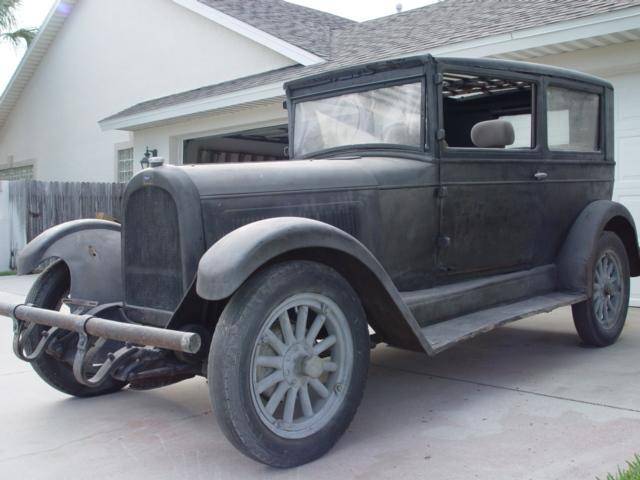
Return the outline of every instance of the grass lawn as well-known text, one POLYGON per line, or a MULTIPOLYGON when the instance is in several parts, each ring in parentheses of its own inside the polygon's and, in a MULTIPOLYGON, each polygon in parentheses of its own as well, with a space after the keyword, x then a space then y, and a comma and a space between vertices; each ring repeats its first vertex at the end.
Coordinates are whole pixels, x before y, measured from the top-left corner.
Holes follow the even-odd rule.
POLYGON ((603 480, 640 480, 640 456, 636 455, 632 461, 627 462, 625 470, 618 469, 618 472, 614 475, 610 474, 603 480))
POLYGON ((3 276, 9 276, 14 275, 17 273, 13 271, 0 271, 0 277, 3 276))

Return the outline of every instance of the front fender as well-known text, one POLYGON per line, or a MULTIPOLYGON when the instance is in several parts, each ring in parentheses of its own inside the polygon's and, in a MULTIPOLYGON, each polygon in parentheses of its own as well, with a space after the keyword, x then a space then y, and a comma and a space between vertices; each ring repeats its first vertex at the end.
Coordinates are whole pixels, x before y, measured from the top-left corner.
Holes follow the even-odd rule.
POLYGON ((83 219, 63 223, 46 230, 35 238, 19 253, 17 261, 18 274, 27 274, 32 272, 44 261, 50 258, 61 258, 69 268, 71 276, 71 287, 70 296, 74 299, 93 301, 100 303, 122 301, 121 247, 120 224, 113 222, 94 219, 83 219))
POLYGON ((272 259, 291 251, 307 248, 318 248, 339 250, 357 258, 374 271, 379 271, 381 276, 387 276, 383 268, 363 244, 345 232, 326 223, 306 218, 292 217, 279 217, 254 222, 234 230, 219 240, 204 254, 199 263, 197 279, 197 293, 202 297, 209 300, 220 300, 228 297, 259 268, 272 259))
MULTIPOLYGON (((421 333, 418 323, 385 270, 371 252, 359 241, 345 232, 328 224, 311 219, 295 217, 280 217, 258 221, 239 228, 223 237, 206 252, 199 263, 196 285, 197 294, 207 300, 221 300, 230 296, 257 270, 271 260, 292 252, 311 252, 319 250, 336 253, 328 263, 346 276, 360 296, 365 309, 377 318, 370 321, 391 343, 408 348, 422 348, 429 353, 433 353, 432 347, 421 333)), ((310 253, 308 258, 315 259, 310 253)))
POLYGON ((593 256, 601 233, 606 230, 612 231, 620 237, 625 245, 629 259, 632 275, 638 275, 638 249, 637 238, 634 220, 628 209, 619 203, 608 200, 598 200, 585 207, 575 220, 568 234, 557 258, 558 278, 560 286, 566 290, 583 292, 590 295, 592 286, 590 281, 593 256))

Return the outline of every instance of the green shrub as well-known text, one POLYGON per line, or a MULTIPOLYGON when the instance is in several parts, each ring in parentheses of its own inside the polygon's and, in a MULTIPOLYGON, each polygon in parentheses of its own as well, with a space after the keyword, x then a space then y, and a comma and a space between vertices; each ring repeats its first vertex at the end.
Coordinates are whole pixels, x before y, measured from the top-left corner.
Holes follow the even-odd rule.
POLYGON ((614 475, 608 474, 605 480, 640 480, 640 456, 636 454, 633 460, 627 462, 627 466, 625 470, 618 469, 618 472, 614 475))

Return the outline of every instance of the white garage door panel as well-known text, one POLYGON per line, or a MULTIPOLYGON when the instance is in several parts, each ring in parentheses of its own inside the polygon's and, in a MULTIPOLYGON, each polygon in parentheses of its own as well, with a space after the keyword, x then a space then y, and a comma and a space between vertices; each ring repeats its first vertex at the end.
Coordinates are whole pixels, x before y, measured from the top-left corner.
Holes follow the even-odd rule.
MULTIPOLYGON (((638 221, 640 218, 640 191, 638 194, 626 195, 619 195, 614 199, 627 207, 634 218, 637 226, 640 225, 638 221)), ((635 278, 632 279, 630 304, 634 306, 640 306, 640 279, 635 278)))
MULTIPOLYGON (((629 187, 637 187, 640 180, 640 161, 634 160, 640 151, 640 135, 635 135, 625 136, 621 133, 616 142, 617 171, 616 180, 618 183, 617 187, 624 188, 630 183, 629 187)), ((640 191, 636 192, 640 195, 640 191)))
MULTIPOLYGON (((640 84, 640 71, 609 78, 615 88, 615 127, 616 139, 615 143, 616 167, 616 181, 614 191, 614 200, 618 201, 626 206, 633 216, 637 226, 640 226, 640 92, 638 88, 640 84)), ((640 307, 640 278, 632 279, 631 294, 631 305, 640 307)))

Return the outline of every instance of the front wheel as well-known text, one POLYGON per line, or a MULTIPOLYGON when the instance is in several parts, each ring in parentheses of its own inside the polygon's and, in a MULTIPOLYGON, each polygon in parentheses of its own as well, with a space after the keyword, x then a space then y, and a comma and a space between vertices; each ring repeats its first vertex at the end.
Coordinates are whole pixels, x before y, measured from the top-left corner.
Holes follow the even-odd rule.
POLYGON ((254 459, 275 467, 293 467, 316 459, 328 451, 344 432, 353 418, 362 397, 369 363, 369 340, 364 311, 356 294, 344 278, 331 268, 314 262, 292 261, 271 266, 255 274, 233 296, 223 312, 215 330, 208 365, 210 392, 215 413, 225 435, 241 452, 254 459))
POLYGON ((621 333, 625 323, 628 308, 630 291, 630 283, 629 262, 624 245, 618 236, 612 232, 604 231, 600 237, 591 265, 592 296, 588 300, 572 306, 572 311, 575 325, 580 337, 585 344, 600 347, 611 345, 617 340, 621 333))
MULTIPOLYGON (((92 397, 117 392, 127 384, 113 379, 109 379, 99 387, 89 387, 78 382, 75 378, 70 364, 54 357, 47 353, 31 363, 34 370, 44 381, 54 388, 66 394, 78 397, 92 397)), ((45 269, 36 280, 28 294, 25 303, 44 309, 60 311, 63 306, 63 300, 68 297, 70 286, 70 274, 65 262, 57 260, 45 269)), ((48 327, 38 326, 33 332, 31 337, 27 339, 27 350, 33 351, 43 333, 48 327)), ((74 346, 77 342, 77 334, 69 333, 65 343, 74 346)))

